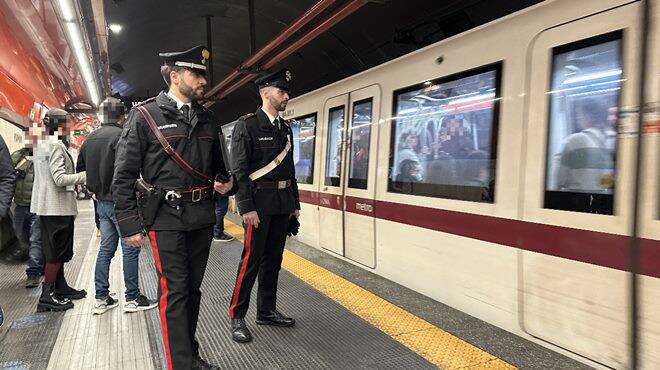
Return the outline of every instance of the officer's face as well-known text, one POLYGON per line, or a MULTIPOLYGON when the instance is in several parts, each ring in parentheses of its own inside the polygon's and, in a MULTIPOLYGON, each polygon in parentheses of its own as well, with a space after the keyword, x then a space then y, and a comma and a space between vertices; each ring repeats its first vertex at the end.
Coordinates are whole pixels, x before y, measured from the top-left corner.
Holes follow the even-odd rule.
POLYGON ((277 87, 266 87, 263 92, 264 96, 268 101, 272 107, 278 111, 285 111, 286 107, 289 100, 289 96, 288 92, 284 90, 277 87))
POLYGON ((181 94, 193 101, 202 99, 204 95, 207 82, 205 75, 194 70, 190 69, 186 69, 180 72, 175 72, 176 76, 172 76, 172 83, 177 86, 181 94))

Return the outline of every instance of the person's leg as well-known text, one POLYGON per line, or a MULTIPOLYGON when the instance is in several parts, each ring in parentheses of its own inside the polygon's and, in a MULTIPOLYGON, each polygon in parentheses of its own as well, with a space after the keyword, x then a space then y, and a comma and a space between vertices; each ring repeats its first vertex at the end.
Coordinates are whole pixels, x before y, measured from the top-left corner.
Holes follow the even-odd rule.
POLYGON ((149 238, 159 279, 159 301, 160 319, 167 369, 187 369, 191 367, 193 356, 189 331, 188 314, 189 292, 188 252, 186 248, 186 241, 185 232, 179 231, 160 231, 150 230, 149 238))
POLYGON ((197 326, 201 296, 201 292, 200 288, 202 283, 207 265, 213 233, 213 229, 210 227, 207 228, 186 232, 186 247, 189 252, 189 292, 188 316, 189 334, 191 341, 192 353, 194 357, 199 355, 199 345, 195 338, 197 326))
POLYGON ((38 312, 54 310, 59 311, 72 308, 73 304, 67 299, 62 299, 55 291, 55 284, 58 274, 62 267, 62 263, 57 260, 58 250, 56 246, 56 236, 62 227, 62 224, 57 216, 40 216, 39 220, 46 264, 44 270, 44 281, 42 284, 42 292, 37 307, 38 312))
POLYGON ((44 259, 42 247, 40 223, 37 216, 31 212, 29 222, 30 226, 29 243, 30 243, 28 267, 26 271, 28 276, 39 276, 43 275, 44 265, 44 259))
POLYGON ((281 267, 283 252, 286 240, 289 215, 276 215, 272 217, 264 253, 259 271, 259 280, 257 302, 258 313, 267 314, 276 309, 276 298, 279 272, 281 267))
POLYGON ((55 235, 54 240, 60 247, 61 252, 57 260, 63 262, 62 267, 58 274, 55 285, 56 292, 61 296, 74 300, 85 298, 88 293, 83 289, 78 290, 69 285, 65 277, 64 268, 64 264, 72 259, 73 255, 75 220, 75 216, 54 216, 58 218, 58 222, 61 226, 59 231, 55 235))
POLYGON ((229 314, 230 318, 244 318, 247 312, 249 305, 251 291, 258 274, 259 268, 267 238, 271 216, 260 216, 260 222, 257 228, 249 224, 246 228, 244 247, 238 268, 238 272, 229 310, 229 314))
POLYGON ((227 212, 228 208, 228 197, 224 196, 217 196, 216 201, 215 210, 216 218, 216 222, 213 229, 213 239, 216 241, 227 242, 235 239, 224 232, 224 218, 227 212))
POLYGON ((95 283, 95 299, 104 300, 109 296, 109 273, 111 261, 115 254, 119 240, 119 236, 116 230, 112 217, 112 213, 114 212, 114 208, 111 202, 99 201, 97 205, 97 212, 99 219, 100 228, 102 233, 95 268, 95 273, 94 277, 95 283))

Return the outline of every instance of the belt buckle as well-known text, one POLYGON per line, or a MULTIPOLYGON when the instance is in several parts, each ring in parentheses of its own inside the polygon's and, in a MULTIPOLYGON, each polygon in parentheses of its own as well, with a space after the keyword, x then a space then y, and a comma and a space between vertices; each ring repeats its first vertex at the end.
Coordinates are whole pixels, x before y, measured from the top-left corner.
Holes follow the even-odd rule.
POLYGON ((166 192, 165 197, 166 202, 171 206, 176 208, 178 209, 181 202, 182 195, 177 192, 178 191, 172 190, 170 190, 166 192))
POLYGON ((286 188, 286 181, 278 181, 277 184, 278 191, 279 190, 286 188))
POLYGON ((202 190, 201 188, 197 188, 192 190, 191 198, 192 202, 197 202, 201 200, 202 196, 202 190))

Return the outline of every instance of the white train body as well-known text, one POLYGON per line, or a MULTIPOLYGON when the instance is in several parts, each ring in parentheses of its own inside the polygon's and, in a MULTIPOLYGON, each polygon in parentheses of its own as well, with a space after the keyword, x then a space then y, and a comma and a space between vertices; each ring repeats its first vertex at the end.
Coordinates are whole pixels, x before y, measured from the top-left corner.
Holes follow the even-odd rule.
MULTIPOLYGON (((627 271, 634 191, 636 107, 638 103, 641 31, 641 2, 620 0, 550 0, 291 100, 284 116, 299 119, 296 160, 302 203, 300 240, 471 315, 586 362, 618 368, 629 368, 630 334, 630 275, 627 271), (569 161, 562 155, 578 105, 591 98, 619 109, 613 168, 597 173, 603 189, 566 191, 557 167, 569 161), (454 171, 467 173, 469 159, 485 157, 489 165, 476 172, 494 181, 480 195, 473 183, 463 179, 453 183, 443 180, 443 160, 450 158, 454 171), (423 148, 410 151, 403 143, 403 129, 415 133, 409 145, 423 148), (459 135, 454 154, 440 150, 459 135), (477 86, 466 94, 466 86, 477 86), (561 157, 560 163, 548 157, 561 157)), ((640 312, 641 364, 644 369, 660 369, 660 160, 658 116, 660 97, 660 3, 653 0, 646 101, 655 102, 655 111, 645 117, 646 126, 640 221, 642 260, 640 312)))

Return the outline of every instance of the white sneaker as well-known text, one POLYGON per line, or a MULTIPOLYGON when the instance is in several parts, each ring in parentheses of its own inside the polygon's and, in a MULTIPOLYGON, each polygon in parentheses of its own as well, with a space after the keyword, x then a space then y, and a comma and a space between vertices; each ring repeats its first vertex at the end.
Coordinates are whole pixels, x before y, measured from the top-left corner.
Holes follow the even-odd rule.
POLYGON ((92 310, 92 314, 97 315, 103 314, 104 313, 113 308, 117 307, 119 305, 119 301, 109 296, 105 299, 97 299, 95 300, 95 304, 92 310))
POLYGON ((149 310, 154 308, 158 306, 158 301, 149 299, 143 295, 140 295, 137 299, 130 301, 126 302, 124 306, 124 312, 135 312, 149 310))

